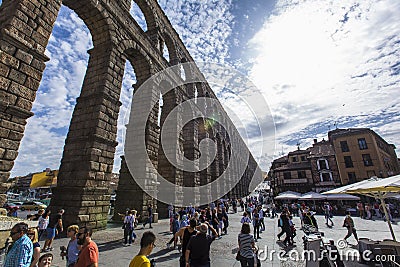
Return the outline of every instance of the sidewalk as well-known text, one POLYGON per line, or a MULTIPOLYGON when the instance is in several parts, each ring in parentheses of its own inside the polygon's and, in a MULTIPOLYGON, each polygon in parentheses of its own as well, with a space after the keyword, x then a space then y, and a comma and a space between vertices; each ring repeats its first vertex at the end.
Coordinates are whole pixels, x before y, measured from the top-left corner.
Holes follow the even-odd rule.
MULTIPOLYGON (((166 249, 166 243, 173 236, 169 232, 169 220, 160 220, 159 223, 153 224, 153 229, 144 229, 141 225, 134 232, 139 236, 132 246, 123 247, 123 231, 120 224, 109 224, 106 230, 98 231, 93 234, 93 240, 97 243, 100 253, 99 266, 112 266, 119 267, 128 266, 130 261, 139 252, 139 241, 143 231, 151 230, 157 235, 156 246, 150 258, 155 258, 157 267, 172 267, 179 266, 179 260, 180 254, 178 250, 166 249)), ((230 266, 239 267, 240 263, 235 260, 237 246, 237 235, 241 228, 240 220, 242 212, 235 214, 229 214, 230 225, 228 229, 228 235, 225 235, 220 239, 213 242, 211 248, 211 266, 220 267, 226 267, 230 266)), ((257 242, 258 248, 267 252, 267 258, 262 262, 262 266, 305 266, 301 263, 295 263, 287 258, 283 257, 282 261, 278 259, 277 253, 282 252, 282 256, 285 252, 276 236, 280 229, 277 226, 277 218, 273 219, 267 217, 265 220, 266 229, 261 235, 261 239, 257 242), (272 259, 268 258, 272 251, 276 251, 273 255, 272 259)), ((355 224, 359 237, 365 237, 377 240, 389 239, 391 238, 387 223, 383 221, 377 221, 365 220, 358 218, 354 218, 355 224)), ((325 237, 336 242, 344 237, 347 232, 346 228, 342 227, 343 217, 341 216, 332 218, 335 224, 333 228, 326 227, 323 216, 316 216, 321 231, 325 233, 325 237)), ((59 247, 68 245, 68 238, 56 239, 53 243, 54 250, 52 252, 54 256, 53 266, 65 266, 65 261, 61 260, 59 247)), ((301 252, 303 248, 303 232, 299 230, 300 224, 299 218, 295 216, 294 221, 297 229, 296 246, 286 251, 287 257, 292 249, 301 252)), ((400 227, 396 222, 393 226, 395 234, 400 232, 400 227)), ((346 266, 365 266, 354 262, 352 263, 347 263, 346 266)), ((350 237, 348 242, 352 245, 356 244, 355 238, 350 237)), ((44 241, 40 241, 42 247, 44 241)))

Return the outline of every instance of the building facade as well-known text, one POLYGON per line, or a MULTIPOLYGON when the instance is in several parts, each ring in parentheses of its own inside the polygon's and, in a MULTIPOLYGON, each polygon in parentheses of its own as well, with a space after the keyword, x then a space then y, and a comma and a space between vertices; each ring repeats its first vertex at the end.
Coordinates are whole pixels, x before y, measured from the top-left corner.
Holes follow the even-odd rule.
POLYGON ((386 142, 384 139, 372 130, 367 128, 351 128, 349 129, 336 129, 328 133, 329 141, 333 146, 335 151, 341 182, 344 185, 356 182, 375 176, 381 177, 383 178, 399 174, 400 170, 399 162, 395 152, 395 146, 386 142))
POLYGON ((288 153, 288 155, 273 161, 272 166, 270 170, 271 182, 271 187, 274 194, 275 195, 285 191, 294 191, 298 192, 305 193, 312 190, 313 181, 311 164, 308 158, 310 153, 309 149, 303 150, 298 149, 298 150, 288 153))
POLYGON ((274 195, 278 194, 285 191, 294 191, 302 193, 313 191, 321 193, 335 188, 341 186, 367 179, 373 176, 377 176, 383 178, 399 174, 400 170, 399 160, 395 152, 395 146, 386 142, 384 139, 372 130, 367 128, 351 128, 349 129, 338 129, 328 132, 328 140, 323 140, 319 142, 315 138, 313 145, 305 150, 300 150, 294 151, 273 161, 268 175, 274 195))
POLYGON ((310 161, 313 181, 313 191, 318 192, 322 192, 330 190, 336 187, 341 185, 341 182, 336 161, 335 151, 332 145, 329 141, 323 140, 317 143, 317 139, 314 139, 313 146, 309 148, 310 153, 308 157, 309 161, 310 161))

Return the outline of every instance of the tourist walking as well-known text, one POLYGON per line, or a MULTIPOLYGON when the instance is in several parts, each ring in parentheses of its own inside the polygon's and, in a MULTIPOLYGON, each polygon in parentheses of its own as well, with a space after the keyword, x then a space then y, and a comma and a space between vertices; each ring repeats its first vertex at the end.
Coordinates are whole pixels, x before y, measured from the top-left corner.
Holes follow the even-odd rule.
POLYGON ((129 210, 131 211, 128 211, 128 215, 124 217, 124 225, 123 223, 124 229, 124 245, 131 245, 134 240, 133 237, 137 235, 134 234, 134 227, 135 217, 133 214, 133 210, 129 210), (129 238, 129 242, 128 244, 128 240, 129 238))
POLYGON ((33 253, 31 262, 30 267, 36 267, 39 261, 40 255, 40 246, 38 238, 38 233, 37 228, 29 228, 27 234, 27 235, 31 240, 33 244, 33 253))
POLYGON ((271 210, 271 214, 272 218, 278 217, 277 216, 276 209, 276 205, 273 203, 272 202, 271 210))
POLYGON ((260 238, 260 223, 259 214, 257 208, 255 208, 253 214, 253 220, 254 236, 256 243, 258 238, 259 240, 260 238))
POLYGON ((76 263, 78 258, 79 252, 81 250, 82 246, 78 244, 77 234, 79 230, 79 226, 77 225, 72 225, 67 228, 67 235, 70 239, 67 247, 64 252, 63 250, 59 256, 66 257, 67 267, 74 267, 75 263, 76 263))
POLYGON ((344 238, 345 241, 353 234, 356 240, 358 241, 358 238, 356 230, 354 226, 354 222, 351 216, 350 212, 348 212, 344 220, 343 227, 346 227, 348 231, 346 236, 344 238))
POLYGON ((180 238, 182 240, 182 244, 181 248, 182 254, 180 258, 180 266, 182 267, 186 267, 186 262, 185 258, 187 245, 191 237, 197 234, 196 227, 197 223, 196 220, 192 219, 189 222, 189 226, 180 229, 175 235, 176 239, 180 238))
POLYGON ((256 249, 255 245, 255 241, 253 237, 250 233, 250 227, 249 223, 243 223, 242 226, 241 231, 238 236, 238 243, 239 247, 237 259, 241 262, 241 267, 254 267, 254 250, 256 249))
POLYGON ((53 250, 52 246, 51 246, 54 239, 57 233, 58 229, 59 229, 61 233, 63 230, 62 217, 64 213, 64 209, 60 209, 58 213, 53 215, 50 215, 49 223, 46 229, 46 234, 47 234, 45 242, 43 248, 42 252, 48 252, 53 250))
POLYGON ((129 267, 150 267, 151 265, 150 260, 146 257, 150 255, 155 246, 156 237, 154 233, 150 231, 145 231, 147 232, 144 232, 140 241, 140 250, 138 254, 132 259, 129 265, 129 267))
POLYGON ((14 225, 10 232, 10 236, 13 240, 13 244, 6 256, 5 261, 3 267, 28 267, 30 266, 33 253, 33 244, 30 238, 26 235, 28 231, 28 224, 21 222, 14 225))
POLYGON ((173 219, 172 226, 172 231, 173 235, 169 242, 167 242, 167 248, 169 249, 173 241, 174 245, 173 248, 176 249, 177 249, 177 241, 175 237, 175 234, 179 231, 180 227, 179 218, 179 214, 175 214, 173 219))
POLYGON ((242 219, 241 217, 241 221, 242 225, 244 223, 248 223, 250 224, 252 222, 247 213, 248 212, 244 212, 243 215, 242 219))
POLYGON ((152 224, 153 214, 152 206, 153 205, 149 204, 147 210, 148 215, 147 222, 146 220, 143 224, 143 227, 145 227, 147 223, 149 224, 149 228, 152 228, 151 222, 152 224))
POLYGON ((229 224, 229 219, 228 214, 225 208, 226 207, 222 208, 222 214, 223 226, 222 233, 226 235, 227 233, 228 235, 227 231, 229 224))
POLYGON ((330 227, 334 226, 334 224, 331 218, 332 218, 332 208, 328 202, 327 201, 324 205, 324 212, 326 223, 327 226, 330 227), (332 222, 331 223, 331 225, 329 225, 328 221, 332 222))
POLYGON ((286 212, 285 215, 281 217, 282 219, 282 229, 285 234, 285 238, 283 242, 284 245, 286 246, 293 245, 292 238, 292 233, 289 219, 290 215, 289 216, 286 212))
POLYGON ((196 235, 191 237, 188 243, 185 254, 185 261, 187 267, 210 267, 210 244, 214 241, 218 234, 214 228, 207 223, 204 223, 199 226, 199 230, 196 235), (209 226, 213 234, 212 236, 206 234, 208 233, 209 226))
POLYGON ((365 218, 364 211, 364 205, 360 202, 358 202, 357 205, 357 209, 359 213, 360 218, 364 219, 365 218))
POLYGON ((39 217, 38 222, 38 239, 40 240, 41 237, 46 230, 48 226, 49 222, 49 217, 51 212, 48 208, 42 215, 42 216, 39 217))
POLYGON ((81 250, 79 254, 78 259, 74 267, 96 267, 98 266, 99 254, 98 248, 96 243, 91 239, 92 234, 92 230, 89 226, 84 226, 79 229, 77 236, 77 244, 82 246, 81 250))
POLYGON ((259 210, 258 214, 259 212, 260 229, 261 232, 265 231, 265 225, 264 221, 265 213, 262 207, 262 205, 260 205, 258 209, 259 210))
POLYGON ((278 227, 282 228, 281 229, 280 233, 277 234, 278 239, 279 241, 281 237, 284 233, 285 235, 285 230, 283 228, 283 221, 285 216, 286 218, 286 212, 284 209, 280 215, 278 221, 278 227))

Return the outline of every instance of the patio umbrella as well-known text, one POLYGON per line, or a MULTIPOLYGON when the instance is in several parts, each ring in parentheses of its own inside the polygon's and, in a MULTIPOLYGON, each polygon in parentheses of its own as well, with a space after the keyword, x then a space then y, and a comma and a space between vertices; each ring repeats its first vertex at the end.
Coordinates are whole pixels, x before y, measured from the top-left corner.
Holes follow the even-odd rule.
POLYGON ((302 200, 325 200, 327 197, 326 196, 316 192, 311 191, 309 192, 308 192, 302 195, 299 199, 302 200))
POLYGON ((347 193, 347 191, 354 187, 357 187, 362 185, 366 183, 368 183, 372 181, 376 181, 381 179, 383 178, 378 178, 375 176, 368 179, 358 182, 347 185, 330 190, 322 193, 323 195, 336 194, 342 194, 347 193))
POLYGON ((327 197, 323 195, 316 192, 311 191, 306 193, 305 193, 298 199, 301 200, 305 200, 303 201, 312 200, 313 202, 314 209, 316 206, 316 200, 325 200, 326 198, 327 197))
POLYGON ((360 200, 360 197, 348 194, 344 194, 345 193, 341 194, 326 194, 325 196, 327 200, 360 200))
POLYGON ((286 191, 281 193, 276 197, 274 198, 276 199, 280 199, 295 200, 300 198, 301 197, 301 193, 290 191, 286 191))
MULTIPOLYGON (((360 194, 368 196, 373 197, 380 200, 386 217, 393 240, 396 240, 392 226, 389 218, 387 209, 386 208, 385 199, 397 193, 400 193, 400 175, 396 175, 388 178, 380 178, 374 177, 368 180, 354 184, 350 185, 350 187, 346 188, 344 193, 356 194, 360 194)), ((332 191, 324 192, 327 194, 332 192, 334 190, 330 190, 332 191)))

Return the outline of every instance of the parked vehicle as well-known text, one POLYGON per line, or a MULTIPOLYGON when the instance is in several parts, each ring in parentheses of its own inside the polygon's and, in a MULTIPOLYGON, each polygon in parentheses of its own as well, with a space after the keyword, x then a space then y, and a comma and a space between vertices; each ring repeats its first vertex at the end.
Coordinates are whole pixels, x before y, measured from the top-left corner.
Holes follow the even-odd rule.
POLYGON ((52 197, 52 193, 46 193, 39 195, 39 197, 38 197, 40 200, 50 198, 52 197))
POLYGON ((13 209, 19 209, 22 204, 21 202, 15 203, 9 202, 11 203, 5 203, 3 207, 8 210, 13 209))
POLYGON ((36 211, 40 209, 46 209, 47 207, 46 205, 40 202, 34 201, 24 201, 20 207, 21 212, 22 211, 27 210, 34 210, 36 211))

